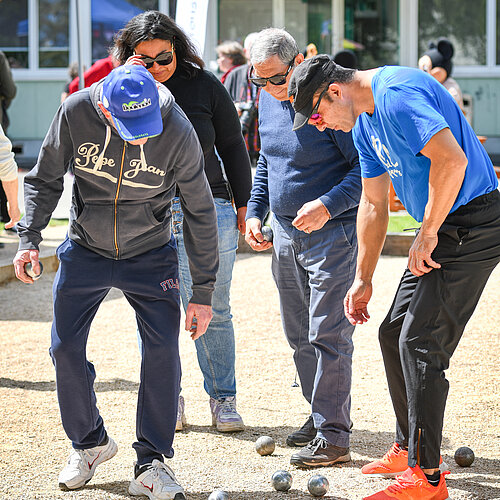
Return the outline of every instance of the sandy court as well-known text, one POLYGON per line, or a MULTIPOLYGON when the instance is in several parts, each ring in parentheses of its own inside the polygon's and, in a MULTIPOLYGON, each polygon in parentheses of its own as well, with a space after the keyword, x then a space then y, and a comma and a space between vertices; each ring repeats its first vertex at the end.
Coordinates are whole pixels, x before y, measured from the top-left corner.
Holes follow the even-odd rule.
MULTIPOLYGON (((48 353, 51 316, 51 285, 54 274, 47 273, 32 287, 16 281, 0 287, 1 316, 0 325, 0 424, 0 499, 126 499, 134 456, 131 446, 135 435, 135 411, 140 361, 137 347, 133 311, 119 291, 113 290, 99 310, 90 335, 88 355, 97 369, 96 389, 99 407, 109 433, 119 444, 118 456, 100 466, 88 486, 76 492, 59 492, 56 479, 71 447, 59 421, 54 372, 48 353)), ((282 333, 277 293, 270 273, 270 255, 238 254, 232 290, 232 303, 237 341, 238 408, 248 426, 245 432, 232 435, 219 434, 211 426, 208 397, 204 391, 193 344, 186 333, 182 331, 183 390, 189 429, 177 434, 174 442, 175 456, 170 462, 190 500, 206 499, 214 488, 227 490, 231 499, 294 499, 310 498, 305 485, 314 472, 295 470, 288 462, 293 449, 285 446, 286 435, 306 421, 308 409, 299 388, 291 388, 295 373, 290 350, 282 333), (270 485, 270 476, 280 468, 293 473, 293 487, 287 494, 275 492, 270 485), (278 443, 273 456, 261 457, 255 452, 254 442, 261 435, 271 435, 278 443)), ((498 320, 500 289, 500 267, 490 279, 477 310, 468 326, 447 374, 451 382, 444 433, 443 454, 453 472, 447 477, 451 499, 500 499, 500 371, 498 367, 500 352, 500 324, 498 320), (471 446, 477 457, 471 468, 461 469, 453 461, 454 450, 461 445, 471 446)), ((356 330, 352 406, 353 433, 351 446, 352 462, 341 467, 327 468, 321 471, 330 480, 330 492, 325 498, 341 500, 359 499, 390 483, 383 479, 365 479, 360 472, 360 466, 384 453, 392 443, 394 423, 377 337, 377 329, 389 307, 406 262, 406 258, 382 257, 375 276, 375 293, 370 305, 371 321, 356 330)))

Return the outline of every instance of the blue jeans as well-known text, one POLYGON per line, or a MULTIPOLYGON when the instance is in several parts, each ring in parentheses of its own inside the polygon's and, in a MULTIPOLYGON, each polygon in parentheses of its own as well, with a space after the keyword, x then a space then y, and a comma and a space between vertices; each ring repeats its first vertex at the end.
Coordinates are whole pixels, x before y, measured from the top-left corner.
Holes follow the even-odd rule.
MULTIPOLYGON (((213 318, 205 334, 195 341, 199 365, 204 377, 204 388, 211 397, 217 399, 236 395, 235 366, 235 345, 234 332, 230 307, 230 290, 238 240, 238 234, 236 214, 230 200, 215 197, 214 202, 216 207, 218 228, 219 260, 219 267, 216 277, 215 289, 212 299, 213 318)), ((174 198, 172 205, 172 220, 173 234, 177 242, 179 262, 180 288, 182 302, 185 310, 192 295, 191 287, 192 283, 184 242, 182 225, 184 220, 179 198, 174 198)))
POLYGON ((350 434, 350 397, 353 347, 352 337, 354 328, 345 317, 343 309, 343 299, 354 279, 357 249, 355 222, 347 223, 329 222, 320 230, 307 234, 294 228, 289 222, 273 217, 271 224, 274 233, 273 242, 272 271, 279 292, 282 322, 286 337, 294 352, 294 358, 305 399, 311 404, 313 417, 318 436, 337 446, 348 447, 350 434))
POLYGON ((92 321, 100 305, 112 287, 120 289, 135 311, 143 348, 137 407, 136 440, 133 446, 137 453, 139 466, 156 459, 163 460, 163 456, 172 457, 181 371, 178 344, 180 313, 177 254, 173 237, 168 244, 129 259, 117 260, 106 258, 67 239, 56 249, 60 264, 53 286, 54 306, 50 353, 56 370, 57 392, 63 427, 76 450, 96 447, 106 436, 103 420, 99 413, 93 385, 96 374, 93 364, 86 359, 87 340, 92 321))

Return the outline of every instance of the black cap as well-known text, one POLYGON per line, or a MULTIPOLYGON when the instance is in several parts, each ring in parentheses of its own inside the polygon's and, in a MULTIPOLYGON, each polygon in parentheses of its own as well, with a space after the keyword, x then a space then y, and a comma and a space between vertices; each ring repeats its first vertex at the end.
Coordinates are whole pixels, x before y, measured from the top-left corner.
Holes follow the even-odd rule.
POLYGON ((452 59, 454 52, 453 44, 449 40, 445 38, 439 38, 436 44, 433 42, 429 43, 429 49, 425 53, 431 60, 433 68, 438 67, 444 68, 447 73, 447 76, 450 76, 452 69, 452 59))
POLYGON ((318 89, 326 82, 331 82, 336 69, 336 65, 328 55, 322 54, 306 60, 297 66, 294 70, 291 76, 288 88, 288 96, 292 98, 293 107, 296 113, 292 130, 297 130, 304 126, 308 121, 312 113, 313 105, 313 98, 318 89))

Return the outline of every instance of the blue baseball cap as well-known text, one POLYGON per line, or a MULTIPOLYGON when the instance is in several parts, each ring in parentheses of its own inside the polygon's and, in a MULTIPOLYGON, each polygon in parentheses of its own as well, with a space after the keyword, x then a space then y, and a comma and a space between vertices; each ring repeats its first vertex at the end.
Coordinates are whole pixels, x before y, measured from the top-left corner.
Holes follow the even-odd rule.
POLYGON ((104 79, 102 90, 102 103, 112 116, 119 135, 125 140, 128 141, 157 136, 162 132, 163 126, 157 84, 149 72, 143 66, 135 65, 124 65, 116 68, 104 79))

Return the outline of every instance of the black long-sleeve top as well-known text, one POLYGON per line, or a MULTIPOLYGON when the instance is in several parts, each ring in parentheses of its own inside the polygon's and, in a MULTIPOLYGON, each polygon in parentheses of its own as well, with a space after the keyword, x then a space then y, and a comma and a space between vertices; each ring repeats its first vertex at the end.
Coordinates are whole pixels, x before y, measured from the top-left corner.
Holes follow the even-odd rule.
POLYGON ((252 184, 250 163, 248 153, 241 132, 240 122, 234 105, 226 89, 215 76, 207 71, 201 70, 196 77, 190 79, 181 72, 176 70, 173 76, 163 83, 172 93, 177 103, 185 113, 194 127, 203 150, 205 161, 205 171, 214 197, 232 199, 223 175, 222 165, 216 153, 215 149, 222 160, 231 191, 237 208, 246 206, 249 199, 252 184))

